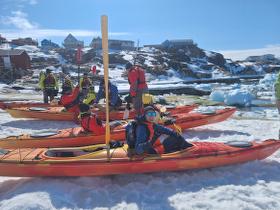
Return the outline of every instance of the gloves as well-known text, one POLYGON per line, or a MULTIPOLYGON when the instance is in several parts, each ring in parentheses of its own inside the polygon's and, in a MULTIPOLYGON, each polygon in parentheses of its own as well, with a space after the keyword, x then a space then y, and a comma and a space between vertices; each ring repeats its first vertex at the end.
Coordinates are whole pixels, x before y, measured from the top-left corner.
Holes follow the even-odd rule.
POLYGON ((110 141, 109 144, 111 149, 114 148, 122 147, 124 144, 123 142, 117 141, 110 141))
POLYGON ((172 118, 168 118, 164 121, 164 125, 170 125, 175 123, 176 121, 176 119, 172 118))
POLYGON ((131 108, 130 103, 127 103, 126 105, 126 109, 131 110, 131 108))

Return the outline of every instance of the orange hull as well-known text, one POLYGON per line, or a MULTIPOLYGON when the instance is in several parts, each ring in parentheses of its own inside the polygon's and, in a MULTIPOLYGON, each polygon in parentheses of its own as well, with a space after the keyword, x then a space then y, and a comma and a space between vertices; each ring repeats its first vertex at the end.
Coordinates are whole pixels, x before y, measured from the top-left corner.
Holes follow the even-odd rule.
MULTIPOLYGON (((28 148, 51 147, 66 147, 81 146, 95 144, 103 143, 105 140, 105 135, 95 135, 87 133, 83 133, 81 127, 75 128, 65 129, 58 132, 58 134, 47 137, 41 138, 33 138, 29 135, 23 135, 15 137, 11 137, 0 139, 0 148, 28 148)), ((198 113, 178 114, 173 116, 176 118, 176 125, 180 126, 182 129, 186 129, 204 125, 223 121, 230 117, 236 110, 235 108, 225 108, 227 109, 217 110, 215 114, 207 115, 198 113)), ((111 133, 111 140, 125 140, 125 125, 117 126, 111 133)), ((169 125, 170 128, 174 128, 173 125, 169 125)))
MULTIPOLYGON (((46 107, 49 109, 42 111, 32 111, 31 112, 30 107, 18 107, 20 108, 16 108, 6 109, 6 110, 12 117, 17 118, 33 118, 45 120, 66 121, 75 121, 76 119, 74 113, 68 112, 64 112, 62 107, 46 107)), ((170 114, 187 113, 197 107, 196 103, 195 105, 190 105, 180 106, 173 108, 167 109, 167 112, 170 112, 170 114)), ((114 111, 110 112, 110 119, 113 120, 119 120, 123 119, 123 115, 124 111, 114 111)), ((93 109, 93 112, 96 112, 99 117, 105 121, 106 117, 105 112, 97 110, 98 109, 93 109)), ((130 120, 131 119, 135 117, 135 111, 132 110, 129 115, 130 120)))
POLYGON ((8 102, 0 101, 0 109, 9 109, 23 107, 56 107, 60 105, 52 104, 54 105, 50 104, 47 104, 39 102, 8 102))
POLYGON ((48 157, 47 149, 21 149, 21 157, 17 150, 11 151, 5 155, 0 155, 0 176, 7 176, 28 177, 41 176, 98 176, 118 174, 147 173, 165 171, 176 171, 194 169, 202 169, 242 163, 250 161, 259 160, 263 159, 271 155, 280 148, 280 140, 267 140, 260 143, 252 142, 252 147, 243 148, 233 147, 223 143, 205 142, 193 142, 194 146, 185 150, 178 152, 156 156, 137 157, 130 159, 127 156, 125 148, 110 149, 110 162, 106 159, 107 150, 98 151, 97 154, 90 158, 78 159, 71 157, 48 157))

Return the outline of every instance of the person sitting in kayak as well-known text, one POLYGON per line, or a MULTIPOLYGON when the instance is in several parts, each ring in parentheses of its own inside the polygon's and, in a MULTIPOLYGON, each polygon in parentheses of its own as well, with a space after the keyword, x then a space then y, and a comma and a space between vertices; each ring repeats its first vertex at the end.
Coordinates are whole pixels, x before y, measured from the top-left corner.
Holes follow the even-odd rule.
MULTIPOLYGON (((119 96, 118 91, 118 90, 117 86, 113 84, 109 81, 108 80, 109 98, 109 102, 110 108, 115 109, 116 109, 122 105, 122 101, 119 96)), ((104 80, 101 80, 100 83, 99 87, 99 91, 98 92, 94 103, 96 104, 98 103, 100 99, 105 98, 105 89, 104 80)))
POLYGON ((81 125, 85 131, 92 132, 97 135, 100 135, 105 134, 105 127, 102 122, 97 116, 97 115, 91 112, 90 107, 89 105, 85 104, 81 104, 79 105, 80 113, 80 121, 81 125))
POLYGON ((192 144, 188 143, 180 134, 176 132, 171 129, 155 123, 156 117, 156 110, 151 106, 149 106, 144 109, 144 115, 138 119, 137 124, 136 131, 135 154, 141 155, 146 153, 151 154, 160 154, 173 152, 188 148, 192 146, 192 144))
POLYGON ((73 91, 72 91, 71 87, 67 86, 65 86, 62 91, 62 95, 60 99, 59 104, 63 105, 66 109, 66 110, 70 112, 79 113, 79 102, 80 90, 79 86, 75 87, 73 91))

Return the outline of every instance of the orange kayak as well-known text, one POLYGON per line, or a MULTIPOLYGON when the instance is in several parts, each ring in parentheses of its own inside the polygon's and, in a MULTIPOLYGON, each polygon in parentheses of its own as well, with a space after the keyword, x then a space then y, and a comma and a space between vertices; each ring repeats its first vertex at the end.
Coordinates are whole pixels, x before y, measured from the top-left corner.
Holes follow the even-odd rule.
POLYGON ((107 159, 107 149, 102 145, 95 145, 91 147, 47 149, 41 148, 36 149, 6 150, 2 150, 0 154, 0 176, 32 177, 45 176, 98 176, 120 174, 147 173, 166 171, 179 171, 193 169, 202 169, 242 163, 250 161, 259 160, 263 159, 271 155, 280 148, 280 140, 273 140, 272 139, 259 142, 230 142, 226 143, 204 142, 192 142, 193 146, 181 151, 167 154, 157 155, 136 156, 129 158, 127 155, 127 145, 109 150, 110 159, 107 159))
POLYGON ((58 105, 47 104, 40 102, 30 102, 22 101, 24 102, 20 101, 10 101, 8 102, 4 101, 0 101, 0 109, 4 109, 3 110, 7 109, 23 107, 45 107, 60 106, 58 105))
MULTIPOLYGON (((105 142, 105 135, 97 135, 90 133, 85 132, 80 126, 76 128, 72 128, 55 131, 47 131, 31 135, 29 134, 25 134, 18 136, 13 136, 1 139, 0 140, 0 148, 28 148, 51 147, 68 147, 89 145, 93 144, 97 144, 105 142)), ((176 114, 173 116, 176 120, 175 124, 182 129, 186 129, 209 124, 223 121, 230 117, 236 110, 235 108, 226 108, 224 109, 218 110, 212 113, 198 113, 198 112, 183 114, 176 114)), ((111 130, 111 139, 115 140, 124 141, 125 137, 125 127, 128 123, 125 121, 121 121, 122 123, 118 126, 111 130)), ((168 127, 174 129, 174 124, 168 125, 168 127)))
MULTIPOLYGON (((74 113, 65 111, 63 107, 17 107, 19 108, 14 108, 6 109, 6 110, 12 117, 17 118, 34 118, 44 120, 68 121, 76 121, 76 117, 74 113)), ((194 104, 193 105, 177 106, 173 106, 167 107, 167 112, 171 113, 169 114, 187 113, 189 112, 198 106, 198 105, 194 104)), ((110 120, 123 120, 124 110, 119 110, 117 111, 111 111, 110 114, 110 120)), ((105 120, 106 118, 105 112, 102 111, 96 108, 95 108, 91 110, 96 113, 99 117, 100 119, 105 120)), ((135 112, 133 109, 129 114, 129 118, 131 119, 135 117, 135 112)))

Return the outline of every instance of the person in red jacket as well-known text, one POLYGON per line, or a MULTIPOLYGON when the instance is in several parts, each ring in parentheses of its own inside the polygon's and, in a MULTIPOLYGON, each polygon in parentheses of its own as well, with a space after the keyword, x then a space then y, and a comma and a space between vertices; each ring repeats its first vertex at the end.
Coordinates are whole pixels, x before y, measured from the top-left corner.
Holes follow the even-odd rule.
POLYGON ((59 104, 63 105, 65 107, 67 111, 77 113, 78 116, 79 110, 79 96, 80 90, 79 86, 75 87, 75 88, 72 92, 72 90, 69 86, 65 86, 62 91, 62 95, 60 99, 59 104))
POLYGON ((143 105, 142 96, 144 93, 148 93, 148 88, 145 77, 145 73, 144 69, 139 66, 133 65, 130 62, 126 64, 125 67, 128 72, 128 79, 130 86, 130 95, 132 98, 132 100, 134 108, 136 111, 137 116, 141 116, 143 113, 143 105))
POLYGON ((91 132, 97 135, 100 135, 105 134, 105 126, 102 122, 97 116, 97 115, 91 112, 90 107, 89 105, 85 104, 80 104, 79 107, 80 111, 81 125, 85 131, 91 132))

